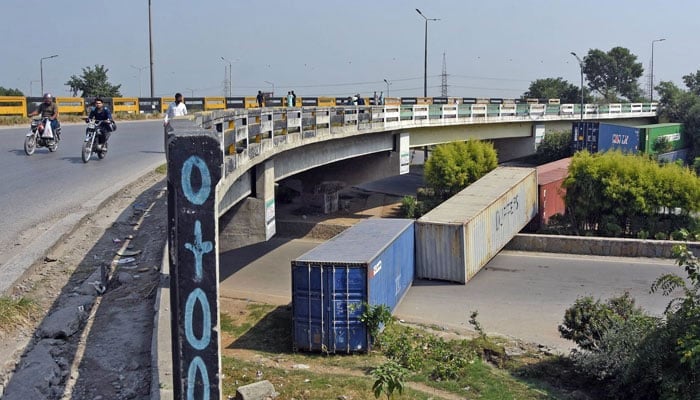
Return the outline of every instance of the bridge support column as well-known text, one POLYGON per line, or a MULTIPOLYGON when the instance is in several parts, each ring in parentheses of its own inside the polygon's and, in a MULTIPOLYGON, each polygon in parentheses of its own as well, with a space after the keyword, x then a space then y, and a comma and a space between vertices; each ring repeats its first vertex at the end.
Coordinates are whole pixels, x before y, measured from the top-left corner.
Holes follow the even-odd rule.
POLYGON ((260 164, 256 165, 252 174, 251 191, 252 195, 241 201, 224 215, 220 220, 220 238, 225 249, 233 249, 268 240, 276 233, 275 212, 274 160, 268 160, 260 164))

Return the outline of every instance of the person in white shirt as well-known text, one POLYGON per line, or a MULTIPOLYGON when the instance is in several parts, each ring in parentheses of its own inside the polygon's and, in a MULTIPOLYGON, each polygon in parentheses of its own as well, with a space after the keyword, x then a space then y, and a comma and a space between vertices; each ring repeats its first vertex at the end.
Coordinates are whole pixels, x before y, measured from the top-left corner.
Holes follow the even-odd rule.
POLYGON ((175 117, 187 115, 187 109, 185 104, 181 93, 175 93, 175 101, 170 104, 165 114, 164 119, 164 126, 167 126, 169 124, 169 120, 175 117))
POLYGON ((175 101, 170 104, 165 114, 163 122, 164 130, 164 148, 166 157, 166 161, 169 160, 168 151, 168 144, 169 132, 174 130, 170 125, 170 120, 175 117, 187 115, 187 109, 185 104, 181 93, 175 93, 175 101))

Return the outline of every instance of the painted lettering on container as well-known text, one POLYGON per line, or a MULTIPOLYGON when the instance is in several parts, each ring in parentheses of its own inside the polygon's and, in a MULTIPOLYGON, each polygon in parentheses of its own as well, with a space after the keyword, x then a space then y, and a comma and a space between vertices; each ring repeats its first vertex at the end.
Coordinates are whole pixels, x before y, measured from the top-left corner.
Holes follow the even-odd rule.
POLYGON ((614 144, 623 145, 627 145, 629 141, 629 135, 619 134, 613 134, 612 137, 612 143, 614 144))
POLYGON ((501 229, 508 217, 515 214, 515 213, 519 208, 519 196, 515 195, 512 199, 510 199, 507 203, 497 210, 495 215, 496 221, 495 227, 497 231, 501 229))

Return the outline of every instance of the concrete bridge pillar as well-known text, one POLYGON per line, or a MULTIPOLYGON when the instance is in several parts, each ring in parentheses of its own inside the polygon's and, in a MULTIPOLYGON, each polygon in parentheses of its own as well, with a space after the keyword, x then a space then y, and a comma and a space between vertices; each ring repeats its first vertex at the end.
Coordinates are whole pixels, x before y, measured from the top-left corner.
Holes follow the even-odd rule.
POLYGON ((274 160, 270 159, 255 166, 251 174, 251 195, 240 202, 220 218, 219 237, 224 249, 233 249, 265 241, 271 238, 275 233, 275 195, 274 160))

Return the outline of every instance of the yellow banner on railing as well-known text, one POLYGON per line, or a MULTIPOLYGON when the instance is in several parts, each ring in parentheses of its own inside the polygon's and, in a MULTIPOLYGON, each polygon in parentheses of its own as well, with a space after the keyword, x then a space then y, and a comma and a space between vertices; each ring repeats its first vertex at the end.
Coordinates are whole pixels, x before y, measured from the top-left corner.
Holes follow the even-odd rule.
POLYGON ((59 113, 74 114, 83 114, 86 112, 84 100, 83 98, 75 97, 56 97, 56 103, 59 109, 59 113))
POLYGON ((113 112, 139 113, 139 102, 138 98, 116 98, 116 97, 112 99, 113 101, 113 112))
POLYGON ((204 111, 215 110, 221 110, 226 109, 226 101, 225 97, 204 97, 204 111))
POLYGON ((173 97, 162 97, 161 100, 161 112, 164 113, 166 112, 170 104, 175 101, 175 98, 173 97))
POLYGON ((27 116, 27 111, 26 98, 21 96, 0 96, 0 115, 10 115, 27 116))

